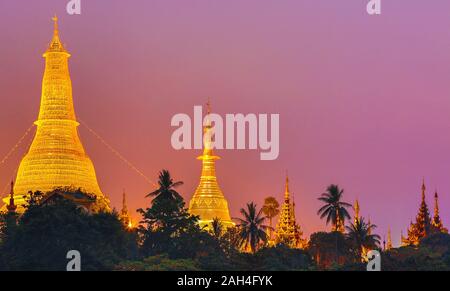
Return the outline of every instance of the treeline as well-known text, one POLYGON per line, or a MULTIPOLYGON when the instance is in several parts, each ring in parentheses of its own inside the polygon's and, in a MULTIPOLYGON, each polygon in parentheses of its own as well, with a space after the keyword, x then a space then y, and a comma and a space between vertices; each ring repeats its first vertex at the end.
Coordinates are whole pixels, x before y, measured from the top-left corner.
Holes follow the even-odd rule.
MULTIPOLYGON (((0 270, 66 270, 68 250, 78 250, 81 255, 81 270, 116 270, 120 271, 163 270, 349 270, 366 270, 363 254, 369 249, 379 249, 379 237, 371 232, 376 228, 362 219, 341 230, 349 216, 345 209, 349 206, 342 201, 343 191, 336 185, 330 186, 320 198, 325 204, 318 213, 333 226, 333 232, 320 232, 312 234, 305 249, 294 249, 282 244, 269 245, 269 226, 265 225, 266 215, 252 202, 240 211, 242 215, 235 228, 225 229, 219 220, 215 220, 209 230, 199 228, 198 217, 189 214, 182 196, 175 190, 182 182, 174 182, 169 172, 164 170, 159 175, 159 188, 147 195, 151 200, 147 208, 137 210, 143 216, 138 228, 129 229, 120 219, 116 212, 89 213, 83 208, 67 199, 57 199, 43 204, 37 195, 31 195, 29 205, 23 215, 18 216, 13 213, 3 214, 0 223, 0 270)), ((450 236, 446 234, 438 234, 425 238, 418 247, 408 247, 382 252, 382 270, 450 270, 450 236)))

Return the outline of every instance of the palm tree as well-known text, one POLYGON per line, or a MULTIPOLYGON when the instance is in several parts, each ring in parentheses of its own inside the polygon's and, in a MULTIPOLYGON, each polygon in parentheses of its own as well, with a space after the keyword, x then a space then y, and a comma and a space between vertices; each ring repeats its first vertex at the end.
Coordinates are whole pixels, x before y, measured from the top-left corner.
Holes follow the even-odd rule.
POLYGON ((378 248, 380 241, 381 237, 377 234, 373 234, 370 232, 378 226, 365 222, 363 218, 362 218, 353 223, 349 226, 346 226, 347 232, 348 230, 347 238, 352 242, 359 257, 364 260, 364 256, 367 250, 372 250, 378 248))
POLYGON ((345 219, 350 219, 350 216, 346 208, 353 206, 346 202, 341 201, 343 194, 344 190, 340 189, 338 185, 331 184, 328 188, 326 192, 321 194, 322 195, 318 199, 326 204, 320 208, 317 213, 322 220, 326 216, 326 225, 331 222, 333 227, 332 231, 344 231, 345 219))
POLYGON ((182 201, 183 199, 181 195, 174 189, 184 184, 182 181, 173 182, 173 180, 168 170, 163 170, 159 172, 159 177, 158 182, 159 188, 152 192, 146 195, 146 197, 154 197, 153 202, 161 201, 165 201, 164 200, 168 201, 172 200, 177 201, 182 201))
POLYGON ((263 204, 262 210, 264 214, 269 220, 270 229, 269 230, 269 238, 272 239, 272 231, 273 227, 272 223, 272 219, 277 216, 280 212, 279 206, 280 206, 277 200, 273 197, 266 197, 264 201, 264 206, 263 204))
POLYGON ((211 224, 211 228, 209 232, 214 238, 219 239, 222 237, 223 231, 223 225, 220 219, 216 217, 217 218, 214 218, 211 224))
POLYGON ((269 227, 263 224, 263 223, 266 218, 262 215, 262 208, 258 212, 255 203, 251 202, 252 203, 247 203, 247 209, 241 208, 240 212, 245 219, 236 218, 239 222, 238 226, 240 233, 241 245, 246 249, 250 248, 251 252, 255 253, 258 247, 262 243, 266 244, 268 237, 265 230, 269 227))

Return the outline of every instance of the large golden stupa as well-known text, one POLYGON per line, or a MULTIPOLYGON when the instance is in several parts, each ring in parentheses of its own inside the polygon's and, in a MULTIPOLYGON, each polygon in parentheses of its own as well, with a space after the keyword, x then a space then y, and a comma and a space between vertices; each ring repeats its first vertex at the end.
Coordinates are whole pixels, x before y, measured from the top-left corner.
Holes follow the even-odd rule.
MULTIPOLYGON (((76 119, 72 96, 72 86, 69 72, 68 61, 70 55, 61 42, 59 36, 57 19, 55 15, 53 39, 43 56, 45 60, 45 71, 43 76, 41 102, 38 119, 35 123, 37 130, 33 141, 28 152, 23 158, 19 167, 14 187, 15 203, 19 206, 18 211, 23 211, 23 205, 27 203, 24 197, 29 191, 40 191, 44 193, 62 187, 80 188, 85 192, 93 194, 97 197, 95 208, 109 210, 109 201, 100 190, 93 164, 87 155, 79 138, 77 128, 79 124, 76 119)), ((7 203, 8 197, 2 200, 7 203)))
MULTIPOLYGON (((215 167, 215 161, 221 158, 213 154, 212 135, 212 129, 211 122, 207 121, 204 127, 204 140, 203 138, 204 149, 203 154, 196 159, 202 160, 202 169, 200 182, 189 204, 189 213, 200 217, 199 223, 201 227, 210 228, 212 221, 216 218, 218 218, 224 227, 227 228, 235 225, 230 217, 228 204, 217 182, 215 167)), ((208 116, 210 111, 208 102, 208 116)))

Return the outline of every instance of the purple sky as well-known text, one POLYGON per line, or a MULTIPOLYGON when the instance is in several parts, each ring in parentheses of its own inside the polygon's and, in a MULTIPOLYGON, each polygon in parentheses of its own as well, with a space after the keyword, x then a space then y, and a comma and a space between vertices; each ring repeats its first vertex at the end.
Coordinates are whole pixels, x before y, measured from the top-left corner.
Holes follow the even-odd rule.
MULTIPOLYGON (((274 161, 259 161, 259 151, 218 151, 222 158, 217 165, 219 182, 229 202, 233 217, 246 202, 254 201, 261 205, 265 196, 272 195, 282 199, 285 170, 289 170, 292 190, 295 194, 298 220, 306 233, 328 229, 315 213, 321 204, 316 200, 329 183, 337 183, 345 189, 345 199, 350 202, 359 197, 362 213, 379 226, 378 233, 384 235, 391 226, 394 244, 398 244, 401 230, 414 218, 419 204, 421 179, 425 176, 429 206, 433 208, 432 193, 437 188, 440 194, 441 213, 445 226, 450 225, 450 2, 445 0, 383 1, 382 16, 366 15, 364 0, 331 1, 323 0, 157 0, 126 1, 110 0, 82 0, 82 15, 70 16, 65 13, 66 0, 1 0, 0 8, 0 158, 2 158, 37 117, 44 63, 41 56, 51 38, 52 30, 51 16, 56 12, 60 18, 61 38, 72 55, 70 63, 77 116, 86 122, 148 176, 155 180, 159 169, 168 168, 176 178, 186 183, 179 191, 189 200, 198 183, 201 163, 195 159, 199 151, 174 151, 170 143, 171 129, 170 120, 175 113, 192 113, 193 106, 204 104, 209 95, 216 113, 280 113, 280 157, 274 161)), ((122 188, 128 190, 130 209, 143 208, 148 201, 142 197, 153 188, 109 151, 84 128, 80 127, 81 138, 95 165, 102 190, 109 195, 114 206, 120 207, 122 188)), ((25 149, 23 144, 0 169, 0 192, 11 178, 25 149)))

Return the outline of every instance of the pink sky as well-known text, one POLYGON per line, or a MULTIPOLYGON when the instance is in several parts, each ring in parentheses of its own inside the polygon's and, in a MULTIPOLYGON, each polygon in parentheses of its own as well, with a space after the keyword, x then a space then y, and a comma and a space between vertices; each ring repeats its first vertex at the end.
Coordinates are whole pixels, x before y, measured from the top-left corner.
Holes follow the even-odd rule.
MULTIPOLYGON (((261 205, 266 196, 272 195, 282 200, 285 170, 289 171, 297 208, 297 217, 306 234, 327 228, 315 213, 321 204, 316 199, 330 183, 337 183, 345 189, 345 201, 359 199, 362 213, 379 226, 378 233, 384 235, 391 227, 394 244, 398 244, 401 229, 405 230, 418 209, 422 176, 428 187, 427 198, 432 211, 432 192, 437 188, 440 194, 441 215, 446 226, 450 226, 450 1, 383 1, 382 16, 368 16, 365 11, 366 1, 288 0, 158 0, 124 1, 112 0, 82 1, 82 15, 70 16, 65 13, 65 0, 1 0, 0 5, 0 155, 1 159, 37 117, 44 64, 41 56, 51 38, 52 30, 51 16, 56 12, 60 18, 61 38, 72 55, 70 62, 77 116, 86 122, 148 176, 155 180, 159 169, 168 168, 176 178, 185 182, 180 191, 188 201, 198 184, 201 163, 195 159, 199 151, 174 151, 170 143, 171 129, 170 120, 175 113, 192 113, 193 106, 204 104, 209 95, 216 113, 280 113, 280 157, 274 161, 259 161, 259 151, 218 151, 222 159, 217 164, 219 182, 229 202, 233 217, 246 202, 254 201, 261 205)), ((95 165, 102 190, 109 195, 114 206, 120 208, 122 188, 127 189, 130 210, 143 207, 150 201, 143 196, 153 188, 110 152, 84 128, 80 127, 81 138, 95 165)), ((0 169, 0 191, 8 184, 26 148, 22 145, 0 169)))

